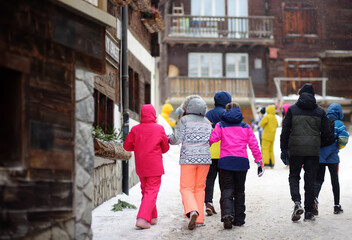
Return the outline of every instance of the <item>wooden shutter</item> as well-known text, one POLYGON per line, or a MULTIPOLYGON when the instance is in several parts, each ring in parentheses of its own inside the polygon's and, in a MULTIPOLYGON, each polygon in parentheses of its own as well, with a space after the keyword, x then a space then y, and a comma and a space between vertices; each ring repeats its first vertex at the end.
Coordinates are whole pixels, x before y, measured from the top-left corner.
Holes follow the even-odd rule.
POLYGON ((300 3, 291 2, 289 3, 282 3, 283 29, 283 37, 285 42, 300 42, 315 43, 319 38, 319 29, 317 7, 312 5, 312 4, 300 2, 300 3))

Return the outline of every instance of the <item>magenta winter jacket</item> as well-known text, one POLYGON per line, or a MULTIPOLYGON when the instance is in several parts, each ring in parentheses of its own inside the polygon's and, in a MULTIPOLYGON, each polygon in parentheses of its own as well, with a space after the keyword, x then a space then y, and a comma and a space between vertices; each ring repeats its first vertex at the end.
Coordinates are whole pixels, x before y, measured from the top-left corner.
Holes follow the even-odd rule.
POLYGON ((128 151, 134 151, 135 155, 135 160, 136 172, 139 177, 160 176, 164 174, 164 170, 162 157, 162 153, 166 153, 169 149, 168 139, 165 133, 164 127, 156 123, 156 112, 154 108, 151 104, 147 104, 142 106, 141 111, 141 123, 133 127, 130 132, 127 136, 125 141, 123 145, 124 149, 128 151))
POLYGON ((260 162, 262 159, 261 153, 258 144, 257 140, 250 126, 246 123, 242 121, 243 117, 241 111, 237 106, 225 112, 222 117, 222 121, 218 122, 213 131, 209 140, 210 145, 221 140, 220 153, 220 158, 218 163, 218 167, 222 169, 234 171, 244 171, 249 169, 249 163, 247 151, 247 145, 248 145, 255 159, 255 162, 260 162))

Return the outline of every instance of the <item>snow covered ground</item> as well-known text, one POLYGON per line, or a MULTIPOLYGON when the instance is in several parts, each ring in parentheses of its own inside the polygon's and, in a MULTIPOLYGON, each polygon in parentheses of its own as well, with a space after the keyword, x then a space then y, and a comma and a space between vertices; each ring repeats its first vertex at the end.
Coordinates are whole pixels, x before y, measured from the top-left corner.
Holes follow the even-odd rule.
MULTIPOLYGON (((92 227, 94 240, 117 239, 121 240, 126 239, 204 239, 307 239, 351 239, 352 233, 352 190, 351 186, 352 180, 352 138, 349 143, 340 153, 341 162, 340 171, 341 203, 344 213, 337 215, 333 214, 333 197, 328 169, 319 199, 319 215, 314 222, 305 222, 301 220, 295 223, 291 221, 291 216, 293 204, 290 198, 288 179, 288 169, 280 159, 279 137, 282 129, 278 127, 274 148, 276 163, 274 169, 267 169, 262 177, 258 178, 256 174, 256 167, 250 152, 251 169, 248 171, 246 185, 246 223, 241 227, 234 227, 230 230, 224 230, 223 225, 220 221, 219 207, 220 191, 216 182, 214 194, 214 204, 218 214, 206 218, 206 226, 200 227, 192 231, 187 229, 188 220, 183 215, 183 207, 179 190, 179 146, 171 146, 170 150, 164 156, 165 175, 163 175, 161 188, 158 197, 157 205, 159 215, 157 224, 146 230, 137 230, 135 223, 138 210, 128 209, 118 212, 111 211, 113 205, 120 199, 139 207, 141 196, 139 184, 130 189, 129 195, 121 194, 107 201, 94 209, 92 227)), ((304 200, 303 189, 303 170, 302 172, 301 189, 302 201, 304 200)))

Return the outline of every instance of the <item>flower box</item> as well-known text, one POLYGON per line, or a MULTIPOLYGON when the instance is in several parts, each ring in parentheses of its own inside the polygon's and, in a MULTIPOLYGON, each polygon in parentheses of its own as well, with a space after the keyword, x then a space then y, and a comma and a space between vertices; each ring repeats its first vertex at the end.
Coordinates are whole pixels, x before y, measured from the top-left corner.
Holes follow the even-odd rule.
POLYGON ((125 150, 124 149, 121 143, 117 143, 112 141, 103 141, 95 138, 94 141, 94 147, 95 155, 101 157, 110 159, 115 160, 129 160, 131 157, 131 153, 125 150))
POLYGON ((139 11, 147 11, 150 7, 151 3, 150 0, 131 0, 130 5, 134 10, 139 11))
POLYGON ((113 5, 122 7, 123 6, 127 5, 132 1, 130 0, 109 0, 113 5))
POLYGON ((156 17, 158 18, 152 19, 142 19, 142 21, 145 26, 150 33, 160 32, 161 31, 165 29, 165 24, 162 18, 156 17))

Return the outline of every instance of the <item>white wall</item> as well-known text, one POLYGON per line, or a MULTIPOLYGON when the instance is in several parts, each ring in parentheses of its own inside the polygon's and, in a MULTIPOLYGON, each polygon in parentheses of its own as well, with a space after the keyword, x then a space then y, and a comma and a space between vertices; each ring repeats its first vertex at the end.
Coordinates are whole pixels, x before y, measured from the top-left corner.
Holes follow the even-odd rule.
MULTIPOLYGON (((159 99, 158 82, 157 84, 158 74, 158 70, 156 70, 156 62, 155 58, 151 56, 149 52, 143 47, 133 35, 129 30, 127 38, 128 40, 127 46, 128 44, 128 50, 148 69, 151 73, 151 103, 155 108, 158 114, 160 112, 159 99)), ((121 127, 122 110, 119 106, 115 105, 114 114, 114 124, 117 130, 121 127)), ((121 23, 119 19, 117 19, 117 38, 121 40, 121 23)), ((131 119, 130 122, 130 128, 137 123, 131 119)))

